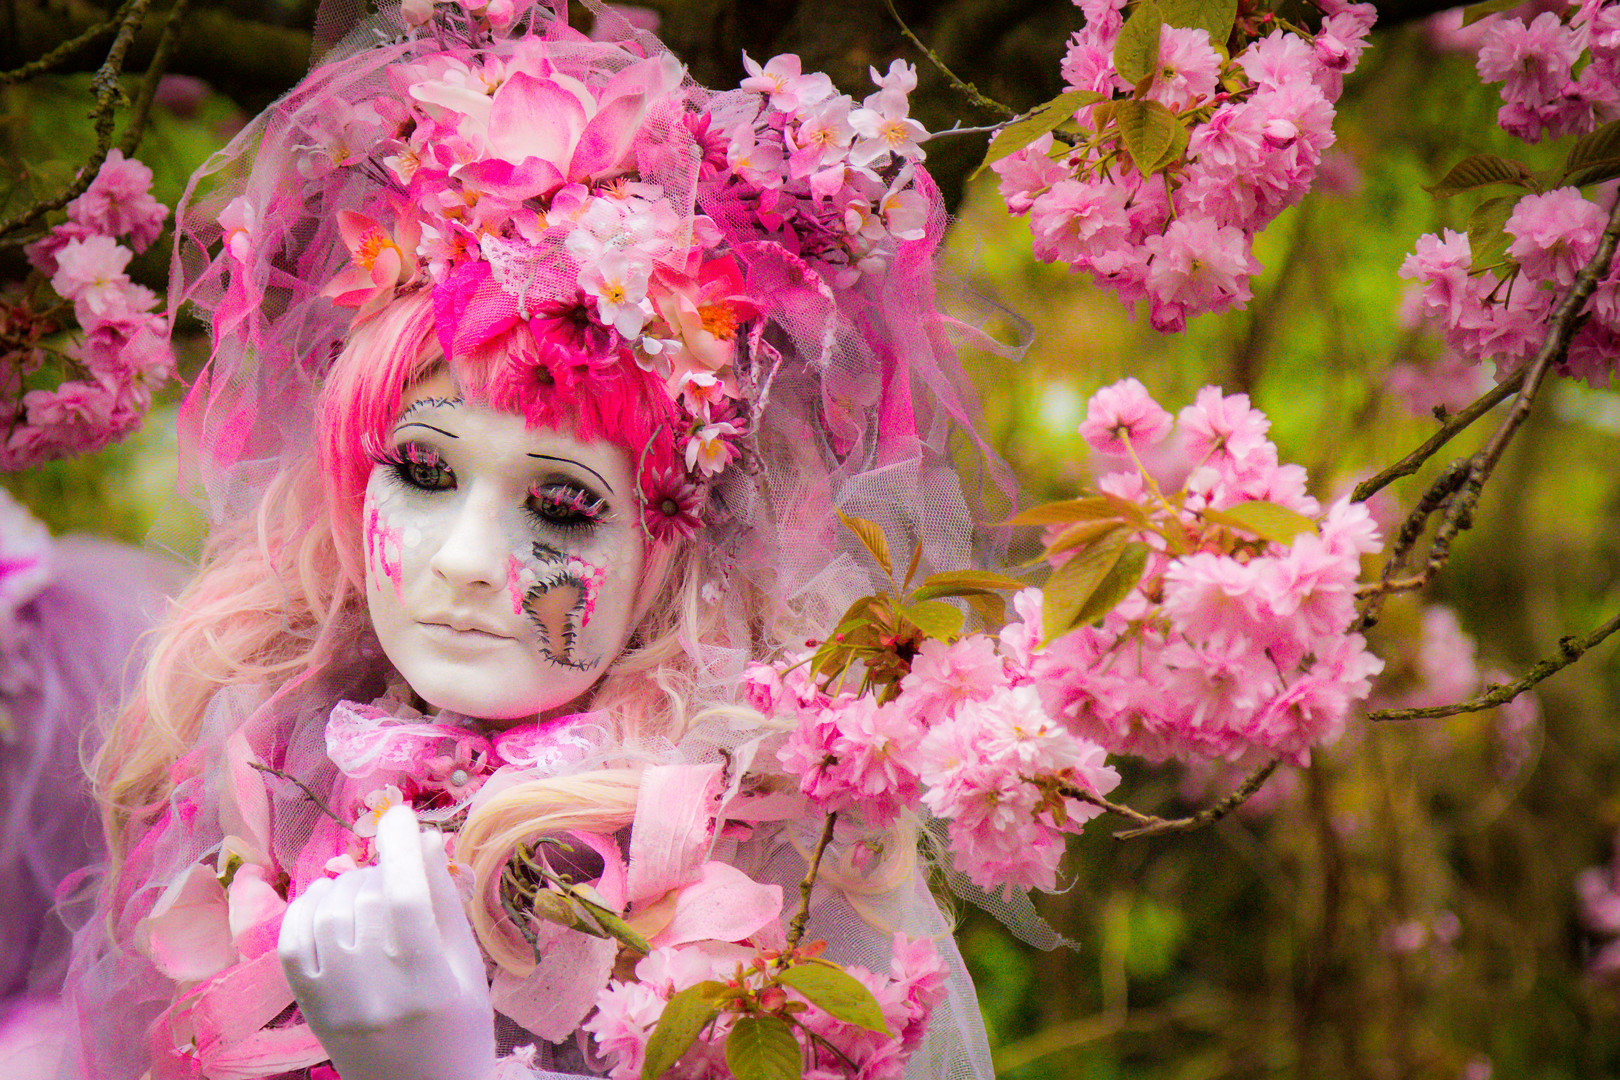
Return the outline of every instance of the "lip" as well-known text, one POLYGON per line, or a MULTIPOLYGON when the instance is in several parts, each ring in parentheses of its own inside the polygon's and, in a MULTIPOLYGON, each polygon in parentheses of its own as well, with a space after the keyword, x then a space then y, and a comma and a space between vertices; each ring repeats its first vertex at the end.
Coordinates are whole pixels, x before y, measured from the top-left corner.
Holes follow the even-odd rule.
POLYGON ((493 643, 513 640, 512 636, 489 629, 484 625, 446 621, 419 620, 417 625, 436 636, 464 643, 481 642, 493 643))

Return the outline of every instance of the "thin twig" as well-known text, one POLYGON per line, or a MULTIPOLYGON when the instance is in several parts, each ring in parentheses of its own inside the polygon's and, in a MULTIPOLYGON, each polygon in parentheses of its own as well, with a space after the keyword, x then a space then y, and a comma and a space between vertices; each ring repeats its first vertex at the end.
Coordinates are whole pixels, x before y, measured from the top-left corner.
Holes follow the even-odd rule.
POLYGON ((159 39, 135 99, 131 117, 118 147, 126 158, 134 156, 149 120, 158 85, 168 66, 171 57, 179 41, 185 15, 191 0, 175 0, 164 22, 159 39))
POLYGON ((949 135, 966 135, 991 134, 1000 131, 1004 125, 997 124, 978 126, 963 126, 958 122, 950 128, 928 133, 925 141, 932 141, 949 135))
POLYGON ((0 72, 0 86, 15 84, 45 73, 65 62, 76 52, 96 39, 115 30, 118 25, 118 14, 103 22, 92 26, 75 37, 68 39, 38 58, 6 72, 0 72))
POLYGON ((74 179, 53 196, 42 199, 10 218, 0 222, 0 248, 19 246, 30 238, 12 236, 50 213, 65 206, 90 186, 111 150, 117 105, 124 96, 120 81, 124 59, 152 0, 127 0, 120 12, 121 23, 104 62, 94 75, 91 83, 96 102, 90 114, 96 133, 96 146, 74 179))
POLYGON ((329 817, 340 826, 350 832, 354 832, 353 824, 345 821, 329 808, 314 792, 310 787, 301 780, 287 772, 250 760, 248 765, 256 770, 289 782, 301 790, 309 801, 322 813, 329 817))
POLYGON ((1521 369, 1487 392, 1474 402, 1448 419, 1435 434, 1406 456, 1357 486, 1351 495, 1352 501, 1363 502, 1397 479, 1413 474, 1430 458, 1460 433, 1522 386, 1527 371, 1521 369))
POLYGON ((956 89, 976 105, 1011 120, 1017 115, 1013 109, 984 95, 975 85, 960 78, 946 65, 940 57, 917 37, 900 16, 892 0, 884 0, 889 12, 902 32, 938 69, 956 89))
POLYGON ((1255 770, 1232 792, 1214 804, 1187 817, 1168 819, 1147 814, 1125 805, 1112 802, 1077 786, 1065 785, 1059 787, 1060 793, 1135 822, 1138 827, 1115 832, 1115 838, 1123 840, 1191 830, 1211 824, 1225 817, 1253 796, 1280 765, 1282 759, 1274 758, 1255 770))
POLYGON ((805 931, 808 920, 810 900, 814 884, 818 876, 822 858, 833 836, 837 813, 833 812, 827 815, 822 832, 810 860, 807 873, 800 885, 800 902, 798 910, 791 921, 785 953, 789 953, 796 949, 805 931))
POLYGON ((1559 654, 1540 661, 1519 679, 1511 683, 1494 685, 1485 693, 1467 701, 1447 705, 1377 710, 1367 713, 1368 720, 1389 721, 1440 718, 1480 711, 1507 703, 1558 671, 1574 663, 1588 651, 1620 629, 1620 614, 1582 638, 1566 637, 1560 639, 1559 654))

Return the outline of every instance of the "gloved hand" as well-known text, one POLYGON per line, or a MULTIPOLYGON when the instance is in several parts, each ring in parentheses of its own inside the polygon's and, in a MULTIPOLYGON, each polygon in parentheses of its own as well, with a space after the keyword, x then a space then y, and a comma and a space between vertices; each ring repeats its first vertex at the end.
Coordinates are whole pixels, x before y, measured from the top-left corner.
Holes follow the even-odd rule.
POLYGON ((288 906, 280 931, 278 955, 304 1018, 345 1080, 483 1080, 495 1071, 494 1023, 483 958, 447 869, 442 833, 420 832, 413 810, 398 805, 382 815, 376 834, 377 864, 316 881, 288 906))

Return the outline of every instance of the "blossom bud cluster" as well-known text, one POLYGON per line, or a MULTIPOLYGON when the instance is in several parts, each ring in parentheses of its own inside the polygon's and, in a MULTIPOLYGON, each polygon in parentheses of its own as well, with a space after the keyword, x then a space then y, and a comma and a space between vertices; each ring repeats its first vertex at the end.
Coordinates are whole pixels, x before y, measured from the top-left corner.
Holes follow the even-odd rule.
POLYGON ((1087 272, 1131 304, 1146 299, 1155 329, 1178 332, 1189 316, 1243 307, 1251 297, 1250 278, 1261 269, 1252 252, 1252 237, 1311 188, 1324 150, 1334 142, 1332 126, 1344 76, 1356 67, 1375 15, 1372 5, 1329 0, 1318 3, 1325 16, 1315 34, 1290 26, 1259 36, 1272 17, 1238 23, 1236 52, 1228 56, 1228 37, 1215 41, 1207 29, 1163 26, 1145 100, 1168 111, 1186 139, 1184 151, 1145 171, 1126 151, 1110 107, 1127 101, 1137 88, 1116 70, 1115 51, 1125 20, 1125 0, 1077 0, 1087 24, 1073 35, 1061 71, 1071 89, 1101 94, 1105 101, 1079 110, 1079 135, 1066 153, 1050 134, 992 165, 1010 213, 1029 216, 1037 258, 1087 272))
POLYGON ((166 317, 152 312, 159 299, 153 291, 132 282, 125 270, 133 254, 145 250, 159 235, 169 211, 151 196, 151 169, 114 148, 88 188, 67 206, 67 219, 25 250, 32 267, 47 278, 60 300, 70 303, 81 334, 56 356, 70 375, 53 388, 24 390, 24 379, 44 366, 47 353, 37 342, 60 322, 57 312, 30 301, 0 304, 0 420, 0 469, 14 470, 103 447, 135 430, 151 405, 152 391, 175 374, 166 317))
POLYGON ((917 85, 916 67, 895 59, 885 75, 869 70, 877 89, 857 107, 850 96, 838 94, 824 73, 803 74, 799 57, 793 54, 778 55, 762 66, 745 55, 744 64, 750 75, 739 86, 766 95, 760 110, 724 130, 723 160, 732 175, 730 195, 749 204, 770 235, 795 251, 830 268, 836 287, 851 288, 864 274, 881 272, 895 253, 898 241, 922 239, 927 226, 927 199, 912 187, 914 163, 925 159, 920 145, 929 135, 909 114, 908 95, 917 85))
MULTIPOLYGON (((842 969, 870 992, 881 1010, 887 1035, 839 1020, 795 991, 782 987, 767 988, 757 994, 759 1007, 769 1011, 792 1009, 793 1033, 809 1066, 802 1072, 806 1080, 831 1080, 855 1075, 867 1080, 903 1080, 910 1057, 922 1042, 930 1013, 946 996, 944 964, 928 939, 895 934, 890 969, 885 975, 851 965, 842 969)), ((592 1035, 599 1055, 607 1061, 610 1080, 636 1080, 641 1077, 648 1043, 669 1000, 679 992, 709 980, 745 990, 764 977, 752 949, 709 945, 656 949, 636 965, 634 981, 614 981, 596 998, 596 1011, 581 1027, 592 1035)), ((736 1017, 722 1013, 663 1076, 672 1080, 702 1080, 731 1077, 724 1046, 736 1017)))
POLYGON ((1542 11, 1528 21, 1505 15, 1493 15, 1486 19, 1475 67, 1482 81, 1501 84, 1498 123, 1505 131, 1533 144, 1545 135, 1553 138, 1589 132, 1620 116, 1620 6, 1606 0, 1580 0, 1553 11, 1542 11))
POLYGON ((1341 500, 1324 509, 1307 491, 1305 469, 1279 462, 1276 447, 1265 437, 1270 423, 1245 397, 1206 387, 1173 420, 1133 378, 1094 394, 1080 431, 1103 464, 1111 459, 1124 467, 1100 475, 1096 486, 1106 496, 1138 507, 1145 523, 1130 534, 1149 549, 1139 583, 1098 625, 1082 627, 1054 640, 1031 658, 1029 672, 1054 715, 1112 752, 1164 758, 1235 760, 1255 751, 1303 762, 1312 748, 1340 736, 1351 705, 1367 696, 1382 663, 1368 651, 1362 634, 1351 632, 1362 557, 1381 550, 1377 527, 1362 504, 1341 500))
MULTIPOLYGON (((1419 282, 1419 305, 1423 319, 1438 328, 1449 347, 1472 364, 1494 359, 1498 378, 1529 361, 1541 347, 1550 315, 1595 253, 1609 216, 1608 210, 1573 186, 1525 195, 1518 200, 1505 222, 1506 250, 1489 268, 1480 266, 1469 235, 1448 229, 1420 237, 1400 268, 1400 275, 1419 282)), ((1620 267, 1618 263, 1601 279, 1586 308, 1587 318, 1573 336, 1561 371, 1597 387, 1608 386, 1620 352, 1620 267)))

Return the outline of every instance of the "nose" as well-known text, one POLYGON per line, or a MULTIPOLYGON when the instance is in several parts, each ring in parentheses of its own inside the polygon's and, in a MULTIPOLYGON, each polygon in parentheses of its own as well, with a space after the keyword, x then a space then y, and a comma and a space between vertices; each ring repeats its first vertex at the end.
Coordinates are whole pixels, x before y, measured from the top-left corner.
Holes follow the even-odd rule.
POLYGON ((450 525, 429 562, 431 572, 454 588, 479 589, 500 587, 505 581, 508 552, 504 543, 498 510, 484 494, 474 489, 460 504, 450 525))

